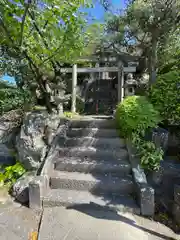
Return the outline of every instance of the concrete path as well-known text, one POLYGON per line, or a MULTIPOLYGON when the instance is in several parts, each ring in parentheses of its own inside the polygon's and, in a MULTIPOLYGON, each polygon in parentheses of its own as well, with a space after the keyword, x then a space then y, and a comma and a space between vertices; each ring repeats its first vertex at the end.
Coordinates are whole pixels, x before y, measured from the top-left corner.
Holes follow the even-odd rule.
POLYGON ((66 209, 62 207, 56 207, 54 208, 49 208, 45 209, 43 215, 40 230, 39 236, 39 240, 158 240, 162 239, 169 240, 179 240, 180 236, 175 235, 172 231, 163 225, 157 223, 131 214, 118 214, 115 212, 109 211, 105 211, 102 209, 89 211, 87 208, 71 209, 66 209))
POLYGON ((38 240, 161 240, 159 239, 170 240, 180 240, 180 235, 176 235, 168 228, 163 225, 135 215, 129 214, 120 214, 94 205, 93 210, 88 210, 87 205, 80 206, 73 209, 67 209, 63 207, 46 208, 41 212, 37 213, 26 207, 24 207, 19 204, 14 202, 7 193, 6 191, 0 191, 0 240, 37 240, 36 238, 29 238, 32 232, 39 232, 39 236, 38 240))
POLYGON ((33 211, 26 207, 22 207, 21 205, 13 203, 9 203, 11 204, 4 205, 0 204, 0 240, 33 240, 29 238, 32 232, 38 232, 39 225, 40 221, 41 213, 34 213, 33 211))
POLYGON ((38 240, 161 240, 159 239, 170 240, 180 240, 180 236, 176 235, 169 229, 163 225, 157 223, 131 214, 118 214, 112 211, 106 211, 102 209, 89 211, 85 208, 70 209, 66 209, 62 207, 47 208, 43 211, 41 220, 41 213, 36 213, 29 209, 18 204, 12 203, 5 205, 0 205, 0 240, 37 240, 36 238, 29 238, 30 234, 39 230, 39 236, 38 240))

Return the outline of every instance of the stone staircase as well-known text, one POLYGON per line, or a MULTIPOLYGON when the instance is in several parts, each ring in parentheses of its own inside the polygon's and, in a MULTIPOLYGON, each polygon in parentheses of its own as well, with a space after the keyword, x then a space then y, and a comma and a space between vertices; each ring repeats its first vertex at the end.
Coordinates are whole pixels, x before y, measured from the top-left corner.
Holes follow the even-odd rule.
POLYGON ((56 153, 53 160, 53 165, 50 171, 50 183, 49 190, 43 198, 43 207, 54 206, 74 206, 79 205, 93 207, 93 205, 113 208, 118 210, 131 212, 139 214, 140 210, 133 197, 135 189, 130 165, 124 140, 119 138, 116 129, 114 129, 114 123, 113 119, 99 119, 92 117, 85 117, 79 120, 72 120, 66 134, 66 139, 63 145, 59 140, 59 144, 56 148, 56 153))

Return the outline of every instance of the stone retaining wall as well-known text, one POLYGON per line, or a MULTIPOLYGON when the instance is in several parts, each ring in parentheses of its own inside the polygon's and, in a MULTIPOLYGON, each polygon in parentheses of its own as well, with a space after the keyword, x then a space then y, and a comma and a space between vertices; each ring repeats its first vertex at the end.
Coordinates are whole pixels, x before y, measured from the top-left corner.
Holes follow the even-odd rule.
POLYGON ((29 182, 29 207, 35 210, 39 210, 42 209, 42 197, 46 194, 49 189, 49 172, 53 166, 52 161, 54 154, 56 154, 56 149, 57 145, 63 145, 65 141, 66 137, 66 132, 69 127, 69 125, 70 121, 64 118, 60 119, 60 124, 57 130, 48 152, 48 153, 44 160, 43 165, 40 172, 38 176, 36 176, 33 180, 29 182))
POLYGON ((131 142, 127 140, 126 143, 127 148, 132 169, 133 176, 136 188, 136 195, 138 203, 140 207, 141 215, 146 216, 153 216, 154 214, 155 209, 154 198, 154 189, 149 185, 147 181, 146 176, 143 169, 141 168, 140 163, 140 159, 138 158, 137 157, 135 149, 132 146, 131 142))
POLYGON ((179 225, 180 223, 180 183, 179 181, 179 185, 175 185, 174 188, 174 196, 173 209, 172 213, 173 213, 174 218, 179 225))
MULTIPOLYGON (((29 112, 25 115, 21 129, 20 133, 17 137, 16 145, 19 157, 19 161, 20 161, 24 164, 25 168, 29 170, 27 175, 22 176, 13 186, 12 190, 12 194, 18 201, 23 203, 28 202, 30 197, 31 193, 38 189, 38 186, 42 184, 36 185, 36 181, 40 184, 40 178, 44 183, 44 179, 45 173, 42 178, 42 171, 45 171, 48 167, 49 162, 52 157, 53 151, 57 137, 60 133, 58 131, 64 124, 64 120, 58 115, 50 115, 45 111, 32 111, 34 112, 29 112), (30 182, 33 182, 32 189, 29 188, 30 182), (30 195, 28 194, 30 190, 30 195)), ((35 198, 37 195, 35 193, 35 198)), ((44 184, 41 185, 44 186, 44 184)))
POLYGON ((155 199, 158 206, 163 206, 166 210, 168 212, 173 215, 175 220, 179 223, 180 223, 180 164, 175 163, 171 162, 170 161, 165 159, 165 160, 161 162, 161 166, 159 171, 158 172, 154 172, 150 175, 147 177, 148 181, 149 184, 152 185, 155 190, 155 199))

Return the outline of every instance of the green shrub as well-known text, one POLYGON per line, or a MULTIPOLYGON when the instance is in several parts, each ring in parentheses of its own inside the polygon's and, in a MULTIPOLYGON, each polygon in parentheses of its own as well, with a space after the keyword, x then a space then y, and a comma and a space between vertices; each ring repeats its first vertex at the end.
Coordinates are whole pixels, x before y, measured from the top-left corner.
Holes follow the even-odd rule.
POLYGON ((175 125, 179 125, 180 123, 180 71, 170 71, 170 72, 163 74, 159 75, 157 79, 157 81, 151 88, 149 93, 149 97, 151 101, 155 107, 160 113, 161 116, 163 120, 165 120, 170 124, 175 125))
POLYGON ((115 117, 117 126, 121 133, 124 137, 128 137, 131 136, 134 131, 144 134, 147 129, 156 127, 160 119, 158 111, 154 109, 153 105, 143 96, 129 96, 121 103, 118 104, 115 117))
POLYGON ((22 109, 24 108, 26 103, 29 103, 33 102, 33 99, 30 92, 27 90, 21 90, 17 88, 2 88, 4 89, 0 89, 0 114, 2 114, 5 112, 7 112, 16 109, 22 109))

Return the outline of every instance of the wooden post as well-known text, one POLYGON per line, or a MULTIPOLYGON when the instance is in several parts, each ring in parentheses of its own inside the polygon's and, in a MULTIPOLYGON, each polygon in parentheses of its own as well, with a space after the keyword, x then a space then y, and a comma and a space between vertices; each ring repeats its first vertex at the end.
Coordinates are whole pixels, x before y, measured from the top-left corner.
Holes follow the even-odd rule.
POLYGON ((123 64, 124 63, 120 62, 118 64, 119 71, 118 72, 118 103, 123 101, 124 95, 124 77, 123 64))
POLYGON ((75 64, 73 65, 72 78, 72 99, 71 112, 75 113, 76 111, 76 94, 77 78, 77 64, 75 64))
POLYGON ((123 101, 124 97, 124 68, 122 64, 121 75, 121 103, 123 101))

